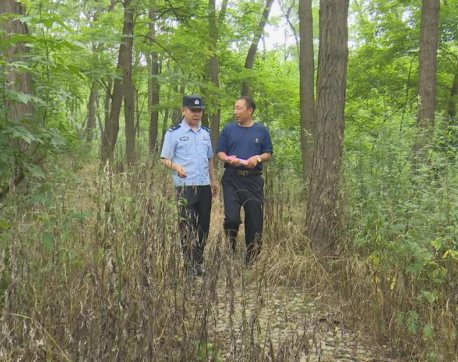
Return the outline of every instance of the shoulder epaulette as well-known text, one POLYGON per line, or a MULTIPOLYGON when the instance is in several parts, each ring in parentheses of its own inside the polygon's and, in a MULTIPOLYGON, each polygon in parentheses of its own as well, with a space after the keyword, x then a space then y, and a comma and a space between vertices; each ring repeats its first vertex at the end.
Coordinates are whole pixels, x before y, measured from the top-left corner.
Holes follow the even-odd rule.
POLYGON ((177 125, 176 125, 168 129, 169 132, 172 132, 180 128, 182 126, 179 124, 177 125))
POLYGON ((201 128, 205 130, 209 133, 210 133, 210 129, 204 126, 201 126, 201 128))

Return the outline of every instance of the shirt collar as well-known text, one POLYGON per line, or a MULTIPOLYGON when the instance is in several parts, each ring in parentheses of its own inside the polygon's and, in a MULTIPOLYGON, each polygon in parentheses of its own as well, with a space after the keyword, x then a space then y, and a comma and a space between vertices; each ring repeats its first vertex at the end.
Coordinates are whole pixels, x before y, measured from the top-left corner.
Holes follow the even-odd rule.
MULTIPOLYGON (((194 132, 191 128, 184 120, 184 119, 182 120, 180 125, 184 128, 185 132, 192 131, 194 132)), ((196 132, 201 130, 201 126, 200 122, 197 128, 196 132)))

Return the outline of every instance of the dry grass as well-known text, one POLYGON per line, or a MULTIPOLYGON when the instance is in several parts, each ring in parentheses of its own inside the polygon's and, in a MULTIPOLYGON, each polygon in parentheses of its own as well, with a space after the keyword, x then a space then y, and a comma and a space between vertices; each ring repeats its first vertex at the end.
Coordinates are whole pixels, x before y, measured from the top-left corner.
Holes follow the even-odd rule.
MULTIPOLYGON (((2 331, 0 346, 1 359, 9 361, 75 360, 100 361, 176 361, 223 360, 221 341, 212 326, 217 324, 216 306, 221 302, 221 289, 232 302, 227 329, 235 329, 235 308, 240 308, 240 291, 256 290, 255 295, 263 295, 265 289, 283 283, 295 273, 298 281, 307 270, 282 260, 293 253, 288 240, 279 240, 285 247, 267 240, 257 267, 249 271, 243 267, 243 247, 234 261, 222 234, 222 207, 220 198, 214 201, 213 226, 206 251, 206 267, 209 274, 199 283, 184 275, 179 246, 174 195, 169 176, 163 169, 153 166, 128 174, 112 174, 107 170, 101 172, 87 167, 74 176, 69 173, 48 184, 48 188, 34 203, 16 196, 17 203, 6 206, 14 221, 9 229, 2 232, 2 257, 0 267, 3 282, 2 331)), ((236 336, 226 347, 232 350, 230 360, 259 360, 260 356, 252 347, 262 342, 247 341, 254 327, 253 321, 246 325, 242 343, 236 336)))
MULTIPOLYGON (((356 307, 373 316, 371 308, 382 309, 384 304, 368 305, 363 299, 373 300, 379 297, 377 289, 365 274, 364 263, 348 259, 337 261, 333 268, 325 267, 308 248, 302 233, 304 215, 297 184, 286 187, 268 177, 266 185, 266 218, 264 244, 258 261, 251 270, 244 267, 243 228, 241 232, 237 256, 233 257, 224 238, 222 228, 223 220, 221 195, 214 200, 211 231, 206 250, 206 277, 194 281, 184 274, 178 239, 176 208, 173 189, 167 171, 155 165, 143 166, 128 174, 113 174, 105 170, 101 172, 89 165, 75 175, 68 173, 47 183, 47 188, 39 191, 42 200, 36 203, 13 194, 14 203, 5 206, 12 224, 2 230, 0 269, 2 298, 1 309, 0 359, 7 361, 291 361, 327 360, 322 341, 328 338, 341 341, 361 313, 356 307)), ((353 354, 359 353, 357 342, 353 354)))

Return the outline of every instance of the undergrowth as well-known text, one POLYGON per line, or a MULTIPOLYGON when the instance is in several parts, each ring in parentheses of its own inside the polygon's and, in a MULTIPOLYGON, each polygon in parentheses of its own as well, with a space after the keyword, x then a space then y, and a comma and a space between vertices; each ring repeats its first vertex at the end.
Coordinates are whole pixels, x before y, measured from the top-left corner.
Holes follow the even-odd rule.
POLYGON ((341 327, 359 329, 377 343, 391 346, 392 356, 399 356, 405 361, 453 361, 457 354, 457 289, 456 207, 457 203, 456 174, 451 167, 442 168, 436 176, 429 168, 418 175, 414 189, 404 171, 394 175, 394 168, 367 168, 375 160, 363 160, 353 163, 348 156, 342 190, 344 197, 341 205, 348 228, 342 236, 339 258, 325 261, 316 258, 304 237, 305 206, 299 180, 285 171, 276 173, 274 163, 266 171, 265 228, 262 252, 254 268, 246 269, 243 264, 243 224, 236 257, 231 254, 224 237, 221 193, 214 201, 211 231, 205 254, 207 275, 200 280, 190 279, 184 272, 179 245, 176 205, 169 173, 155 162, 140 163, 130 172, 114 172, 110 168, 100 169, 95 162, 50 166, 46 180, 29 180, 11 194, 1 207, 0 230, 1 320, 0 357, 6 361, 293 361, 320 354, 320 321, 326 319, 316 306, 316 314, 301 308, 285 320, 294 320, 297 326, 293 333, 276 338, 273 319, 265 316, 274 295, 280 290, 287 298, 298 291, 303 304, 319 299, 327 310, 332 303, 340 311, 331 319, 341 327))

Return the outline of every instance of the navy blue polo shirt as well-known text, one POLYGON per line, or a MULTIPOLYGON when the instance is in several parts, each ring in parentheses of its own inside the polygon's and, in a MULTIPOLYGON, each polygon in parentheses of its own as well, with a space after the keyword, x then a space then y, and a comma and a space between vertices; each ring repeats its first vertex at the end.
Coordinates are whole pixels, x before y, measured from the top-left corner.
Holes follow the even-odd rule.
MULTIPOLYGON (((233 155, 245 160, 253 156, 265 153, 273 154, 273 147, 269 132, 263 124, 255 123, 250 127, 241 127, 236 121, 225 126, 222 131, 219 138, 216 149, 216 152, 224 152, 229 156, 233 155)), ((259 163, 255 169, 262 170, 262 163, 259 163)), ((249 169, 241 165, 238 169, 245 170, 249 170, 249 169)), ((228 167, 226 163, 224 167, 228 167)))
POLYGON ((195 132, 183 119, 179 126, 174 127, 168 130, 165 135, 162 151, 160 157, 170 159, 174 163, 182 166, 185 170, 187 174, 187 178, 180 178, 174 170, 173 172, 173 180, 175 186, 201 186, 210 184, 209 167, 209 161, 213 156, 210 134, 208 129, 199 125, 195 132))

